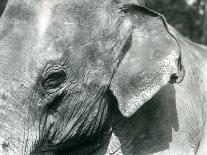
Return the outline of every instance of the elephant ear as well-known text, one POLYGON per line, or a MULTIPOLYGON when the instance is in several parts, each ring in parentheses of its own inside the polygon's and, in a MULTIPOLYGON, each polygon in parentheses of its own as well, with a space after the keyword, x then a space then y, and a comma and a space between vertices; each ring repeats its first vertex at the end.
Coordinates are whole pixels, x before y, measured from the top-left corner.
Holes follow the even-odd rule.
POLYGON ((126 16, 128 16, 133 25, 130 43, 129 40, 126 46, 129 46, 125 55, 121 61, 113 78, 111 84, 111 89, 118 102, 119 109, 124 116, 129 117, 133 115, 143 104, 149 100, 165 85, 169 82, 173 83, 177 82, 181 82, 184 76, 184 69, 181 63, 181 51, 178 42, 174 36, 171 28, 166 22, 165 18, 161 15, 145 7, 131 4, 124 7, 123 11, 125 12, 126 16))

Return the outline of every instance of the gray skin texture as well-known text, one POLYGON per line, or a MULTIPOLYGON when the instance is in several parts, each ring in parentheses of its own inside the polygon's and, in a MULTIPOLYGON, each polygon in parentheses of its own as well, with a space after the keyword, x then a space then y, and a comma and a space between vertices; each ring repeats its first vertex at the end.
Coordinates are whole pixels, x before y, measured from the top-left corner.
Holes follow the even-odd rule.
POLYGON ((0 139, 0 154, 7 155, 31 155, 98 154, 121 154, 125 155, 142 154, 206 154, 205 146, 207 141, 206 136, 206 88, 207 84, 205 80, 207 76, 206 69, 206 48, 188 41, 167 24, 164 18, 157 13, 142 6, 134 4, 127 5, 121 0, 43 0, 39 1, 33 0, 9 0, 5 10, 0 19, 0 139))

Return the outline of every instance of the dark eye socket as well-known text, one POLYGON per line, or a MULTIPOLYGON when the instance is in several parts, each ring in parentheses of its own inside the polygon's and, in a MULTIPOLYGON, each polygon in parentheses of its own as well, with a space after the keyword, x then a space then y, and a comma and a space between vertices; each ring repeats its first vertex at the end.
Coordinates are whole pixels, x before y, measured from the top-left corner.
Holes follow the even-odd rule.
POLYGON ((65 72, 63 71, 59 71, 57 72, 51 73, 51 74, 47 76, 47 78, 42 81, 42 85, 44 89, 48 90, 49 89, 54 89, 61 85, 66 79, 66 77, 67 77, 65 72))

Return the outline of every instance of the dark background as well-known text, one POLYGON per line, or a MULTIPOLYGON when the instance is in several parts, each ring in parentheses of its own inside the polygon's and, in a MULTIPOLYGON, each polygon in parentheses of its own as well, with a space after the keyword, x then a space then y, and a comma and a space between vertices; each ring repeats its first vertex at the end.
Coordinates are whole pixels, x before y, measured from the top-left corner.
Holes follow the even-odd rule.
MULTIPOLYGON (((207 46, 207 7, 206 9, 207 4, 207 0, 140 0, 144 2, 145 2, 146 6, 163 14, 166 16, 168 22, 172 25, 179 31, 186 36, 192 40, 199 43, 206 44, 207 46)), ((0 14, 2 13, 7 2, 7 0, 0 0, 0 14)))
POLYGON ((179 31, 186 36, 192 40, 199 43, 206 44, 207 46, 207 0, 145 0, 145 4, 150 8, 164 14, 167 19, 168 23, 172 25, 179 31))
POLYGON ((5 6, 7 2, 7 0, 0 0, 0 16, 4 10, 5 6))

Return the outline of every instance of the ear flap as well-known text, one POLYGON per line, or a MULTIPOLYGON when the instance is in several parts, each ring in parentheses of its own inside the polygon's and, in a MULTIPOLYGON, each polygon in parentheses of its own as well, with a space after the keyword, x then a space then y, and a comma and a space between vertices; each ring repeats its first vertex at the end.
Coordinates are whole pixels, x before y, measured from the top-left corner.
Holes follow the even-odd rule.
POLYGON ((181 82, 183 78, 184 74, 184 70, 181 63, 181 52, 179 44, 165 20, 164 17, 157 13, 142 6, 134 5, 126 5, 123 10, 130 19, 133 24, 133 28, 131 41, 132 42, 128 43, 129 48, 119 65, 119 66, 112 80, 111 85, 111 89, 113 93, 117 99, 119 108, 122 114, 127 117, 132 116, 143 104, 149 100, 165 85, 169 82, 181 82))

